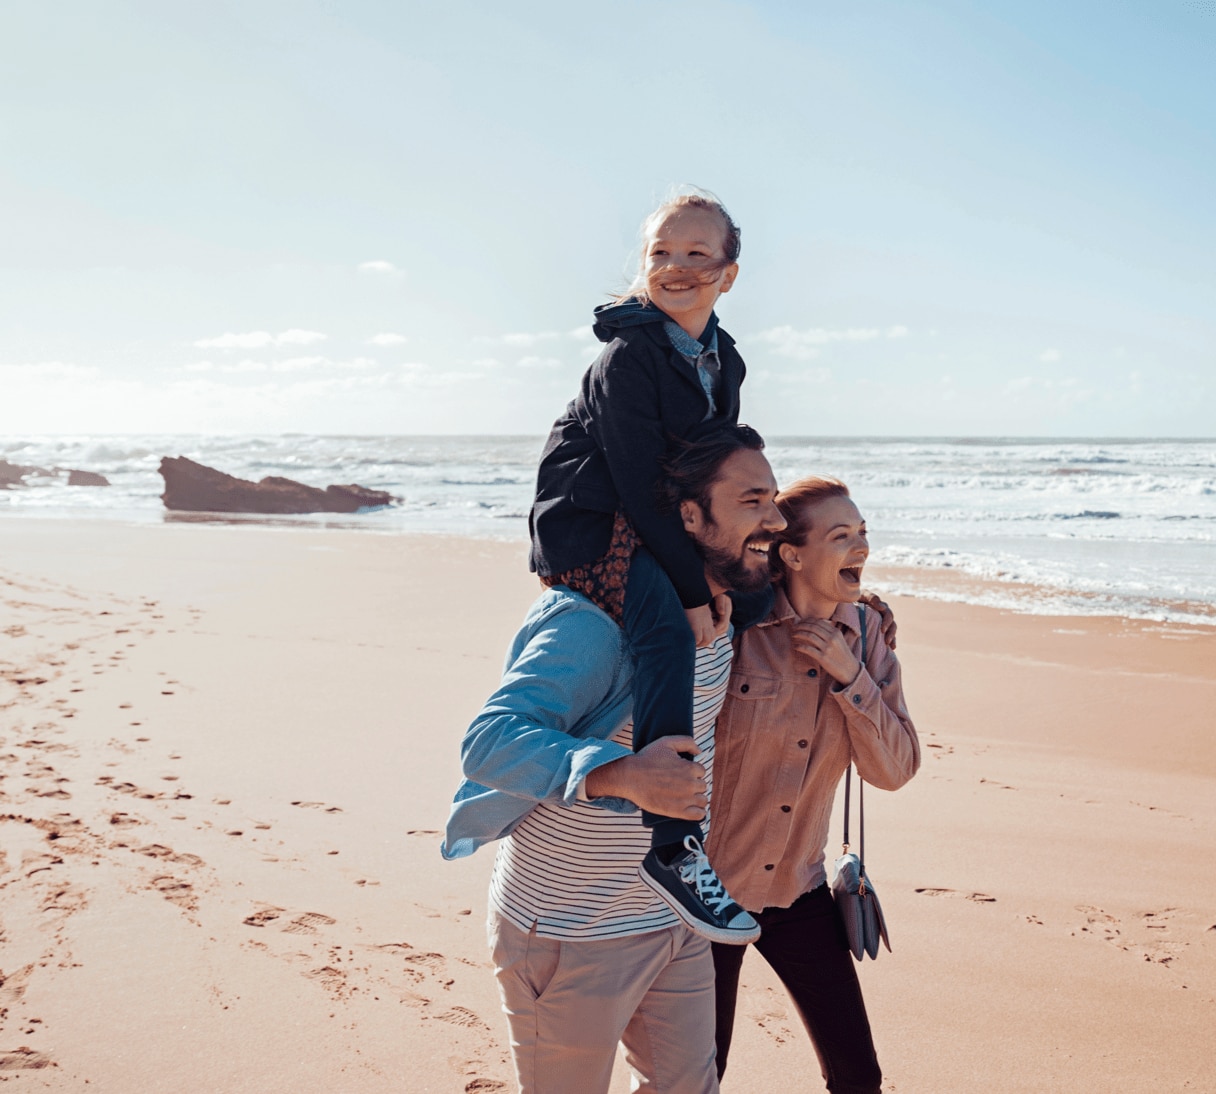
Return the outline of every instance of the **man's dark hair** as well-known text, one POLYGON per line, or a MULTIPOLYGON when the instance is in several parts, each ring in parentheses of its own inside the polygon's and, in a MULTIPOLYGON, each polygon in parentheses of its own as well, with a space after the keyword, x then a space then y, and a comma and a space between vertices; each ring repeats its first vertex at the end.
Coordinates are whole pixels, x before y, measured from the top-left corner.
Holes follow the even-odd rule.
POLYGON ((712 521, 710 510, 710 490, 718 478, 722 464, 733 454, 741 450, 761 451, 765 448, 763 438, 751 427, 743 424, 716 426, 712 431, 694 440, 677 442, 663 463, 663 477, 660 483, 660 498, 663 510, 670 511, 678 508, 683 501, 691 500, 697 503, 705 515, 712 521))

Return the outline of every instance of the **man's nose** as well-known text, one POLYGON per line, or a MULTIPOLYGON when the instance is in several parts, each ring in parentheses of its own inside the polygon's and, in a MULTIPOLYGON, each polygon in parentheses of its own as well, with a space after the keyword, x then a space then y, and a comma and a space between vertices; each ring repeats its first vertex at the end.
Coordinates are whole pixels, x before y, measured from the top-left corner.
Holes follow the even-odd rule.
POLYGON ((775 532, 783 530, 787 527, 787 522, 774 502, 769 502, 763 521, 763 527, 768 531, 775 532))

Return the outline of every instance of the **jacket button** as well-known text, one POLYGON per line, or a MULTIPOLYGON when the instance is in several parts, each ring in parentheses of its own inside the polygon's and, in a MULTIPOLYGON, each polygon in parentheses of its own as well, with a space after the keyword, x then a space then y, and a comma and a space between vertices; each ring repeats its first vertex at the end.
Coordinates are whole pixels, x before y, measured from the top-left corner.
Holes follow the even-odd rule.
POLYGON ((798 747, 802 748, 806 748, 808 746, 808 742, 806 739, 798 740, 798 747))
POLYGON ((813 668, 807 671, 808 677, 817 677, 817 670, 813 668))
POLYGON ((764 868, 765 868, 766 871, 772 871, 774 868, 774 864, 766 864, 764 868))
POLYGON ((854 704, 861 704, 861 697, 859 694, 855 694, 851 697, 854 704))
POLYGON ((783 813, 788 813, 791 811, 791 807, 788 805, 782 805, 780 808, 783 813))
POLYGON ((740 688, 741 693, 747 693, 749 690, 749 684, 743 683, 740 688))

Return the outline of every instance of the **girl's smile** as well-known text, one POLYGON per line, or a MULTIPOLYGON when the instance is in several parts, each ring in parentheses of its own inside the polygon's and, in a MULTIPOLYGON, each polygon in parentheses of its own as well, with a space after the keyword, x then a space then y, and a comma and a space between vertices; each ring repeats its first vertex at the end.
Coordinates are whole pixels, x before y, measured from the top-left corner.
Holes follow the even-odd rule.
POLYGON ((647 294, 652 302, 676 322, 693 338, 699 338, 708 323, 719 295, 730 290, 737 273, 737 264, 725 261, 725 227, 720 216, 712 210, 687 206, 673 210, 656 223, 647 234, 644 270, 647 294))

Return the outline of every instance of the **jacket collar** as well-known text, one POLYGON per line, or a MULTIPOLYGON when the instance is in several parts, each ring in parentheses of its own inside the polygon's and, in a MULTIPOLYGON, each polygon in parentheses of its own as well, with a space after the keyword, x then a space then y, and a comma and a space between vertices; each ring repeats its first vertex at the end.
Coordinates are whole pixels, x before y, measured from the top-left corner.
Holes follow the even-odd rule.
MULTIPOLYGON (((793 624, 801 621, 790 604, 782 584, 777 582, 774 586, 774 604, 767 618, 756 625, 760 627, 767 627, 779 624, 793 624)), ((829 620, 852 634, 860 635, 861 631, 860 618, 857 604, 842 601, 837 606, 829 620)))

